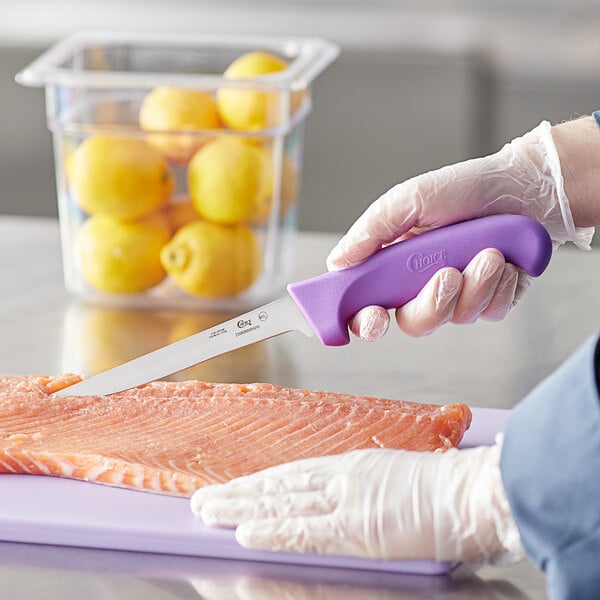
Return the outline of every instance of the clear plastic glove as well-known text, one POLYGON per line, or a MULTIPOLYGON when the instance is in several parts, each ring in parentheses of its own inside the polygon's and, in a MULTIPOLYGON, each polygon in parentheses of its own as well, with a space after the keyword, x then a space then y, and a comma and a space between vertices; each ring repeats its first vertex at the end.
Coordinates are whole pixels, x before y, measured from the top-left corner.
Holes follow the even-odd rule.
MULTIPOLYGON (((551 125, 545 121, 530 132, 506 145, 495 154, 448 166, 416 177, 394 186, 371 205, 332 250, 327 260, 329 270, 338 270, 358 264, 382 247, 395 241, 452 223, 500 213, 522 214, 537 220, 547 229, 556 247, 570 240, 582 249, 589 249, 594 228, 578 228, 574 225, 569 202, 564 191, 559 158, 551 133, 551 125)), ((449 268, 440 270, 416 298, 396 311, 397 324, 407 334, 417 336, 429 334, 446 322, 471 323, 480 318, 494 321, 504 318, 531 283, 528 275, 505 261, 497 250, 485 250, 474 258, 463 273, 449 268)), ((349 323, 352 333, 367 341, 373 341, 385 333, 389 325, 389 313, 381 307, 367 307, 358 313, 349 323)))
POLYGON ((434 559, 444 561, 501 562, 522 557, 519 534, 513 521, 505 495, 499 468, 500 447, 494 446, 435 453, 380 449, 355 451, 344 454, 304 460, 277 466, 224 484, 199 489, 191 499, 192 510, 208 526, 236 527, 236 538, 241 545, 250 548, 291 552, 310 552, 382 559, 434 559))

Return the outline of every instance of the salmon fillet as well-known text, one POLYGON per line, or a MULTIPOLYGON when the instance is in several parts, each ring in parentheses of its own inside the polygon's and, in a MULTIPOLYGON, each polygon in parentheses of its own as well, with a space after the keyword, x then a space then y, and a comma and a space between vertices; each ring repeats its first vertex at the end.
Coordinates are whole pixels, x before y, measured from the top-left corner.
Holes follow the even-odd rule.
POLYGON ((278 464, 302 458, 336 454, 360 448, 400 448, 412 450, 432 451, 457 446, 472 419, 468 406, 457 404, 443 406, 284 388, 262 383, 242 385, 196 382, 156 382, 105 397, 53 397, 52 393, 82 379, 75 375, 56 376, 0 376, 0 472, 33 474, 66 477, 115 486, 188 497, 199 487, 222 482, 278 464))

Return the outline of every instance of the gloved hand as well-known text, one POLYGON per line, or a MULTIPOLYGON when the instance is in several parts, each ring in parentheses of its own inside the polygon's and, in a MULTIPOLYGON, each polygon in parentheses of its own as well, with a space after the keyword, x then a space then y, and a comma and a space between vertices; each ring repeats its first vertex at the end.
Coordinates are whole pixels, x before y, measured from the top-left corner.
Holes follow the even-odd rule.
MULTIPOLYGON (((594 229, 574 227, 569 201, 564 192, 559 157, 552 137, 550 124, 544 121, 529 133, 512 141, 495 154, 448 166, 410 179, 391 188, 369 207, 332 250, 327 260, 328 270, 337 270, 358 264, 385 245, 444 225, 498 213, 522 214, 531 217, 545 226, 556 247, 570 240, 582 249, 588 249, 594 229)), ((428 334, 447 322, 470 323, 477 319, 498 320, 504 318, 530 284, 530 276, 508 263, 497 250, 485 250, 476 256, 461 275, 456 269, 441 269, 416 298, 396 311, 397 324, 407 334, 417 336, 428 334)), ((367 307, 358 313, 349 324, 352 332, 364 340, 372 341, 384 334, 389 325, 389 313, 381 307, 367 307)))
POLYGON ((198 489, 191 499, 192 510, 208 526, 236 527, 236 538, 241 545, 250 548, 291 552, 311 552, 383 559, 434 559, 443 561, 500 562, 520 558, 522 553, 518 531, 512 519, 502 483, 499 467, 500 447, 492 446, 436 453, 381 449, 353 451, 345 454, 303 460, 277 466, 224 484, 198 489))

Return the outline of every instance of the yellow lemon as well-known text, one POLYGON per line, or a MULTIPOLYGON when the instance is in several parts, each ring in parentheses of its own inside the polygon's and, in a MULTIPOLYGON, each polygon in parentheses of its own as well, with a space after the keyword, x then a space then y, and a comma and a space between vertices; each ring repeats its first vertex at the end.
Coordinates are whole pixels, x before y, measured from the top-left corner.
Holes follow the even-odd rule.
POLYGON ((269 152, 265 148, 231 136, 225 136, 208 143, 194 155, 188 166, 187 175, 189 192, 196 210, 205 219, 223 224, 232 224, 248 222, 264 211, 264 205, 268 203, 272 192, 272 165, 269 152))
POLYGON ((166 203, 174 187, 174 178, 162 154, 152 146, 142 140, 122 137, 92 136, 84 141, 69 159, 67 173, 69 184, 77 202, 84 211, 91 215, 100 214, 126 220, 136 219, 149 213, 166 203))
MULTIPOLYGON (((282 162, 281 181, 281 197, 279 211, 281 217, 283 217, 295 202, 298 194, 299 183, 298 173, 294 163, 288 155, 284 154, 282 162)), ((251 224, 259 226, 265 224, 270 215, 272 203, 272 196, 268 201, 261 204, 250 220, 251 224)))
POLYGON ((168 242, 170 233, 165 221, 156 215, 137 221, 125 222, 103 215, 97 215, 85 221, 79 230, 78 245, 82 275, 86 282, 96 290, 112 294, 128 294, 142 292, 158 284, 166 275, 160 261, 160 251, 168 242))
MULTIPOLYGON (((262 92, 232 87, 228 88, 223 87, 217 93, 217 106, 222 120, 229 128, 247 131, 258 131, 271 128, 279 124, 281 120, 281 103, 287 98, 284 92, 262 92)), ((234 61, 228 66, 223 75, 225 79, 236 80, 249 79, 278 72, 286 69, 288 65, 285 60, 271 53, 262 51, 256 51, 245 54, 234 61)), ((303 101, 303 91, 291 93, 290 108, 290 114, 294 113, 303 101)))
POLYGON ((249 287, 260 273, 262 262, 262 252, 258 241, 253 231, 244 225, 226 226, 201 220, 197 220, 182 227, 161 251, 161 261, 166 271, 180 288, 189 294, 206 297, 223 297, 234 296, 249 287))
POLYGON ((139 113, 139 122, 142 129, 151 132, 172 132, 163 134, 149 135, 148 141, 166 154, 169 159, 179 163, 184 163, 212 136, 207 136, 203 130, 219 129, 222 125, 218 113, 215 99, 208 92, 187 89, 168 87, 157 87, 148 94, 142 102, 139 113), (188 130, 190 134, 180 133, 188 130))

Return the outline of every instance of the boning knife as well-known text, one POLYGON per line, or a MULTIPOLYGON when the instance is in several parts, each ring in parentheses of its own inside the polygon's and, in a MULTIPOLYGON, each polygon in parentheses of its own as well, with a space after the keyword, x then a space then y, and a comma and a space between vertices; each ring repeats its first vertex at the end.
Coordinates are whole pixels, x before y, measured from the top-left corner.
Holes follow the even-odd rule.
POLYGON ((418 294, 435 272, 444 267, 453 267, 462 271, 476 254, 487 248, 497 248, 506 259, 532 276, 539 276, 548 265, 552 252, 552 244, 549 235, 541 224, 527 217, 518 215, 493 215, 446 226, 385 247, 359 265, 340 271, 327 273, 288 285, 285 297, 132 360, 56 392, 56 396, 93 395, 108 395, 159 379, 227 352, 291 331, 298 331, 308 336, 316 336, 326 346, 339 346, 349 343, 348 320, 353 314, 366 306, 375 304, 390 309, 404 305, 418 294))

